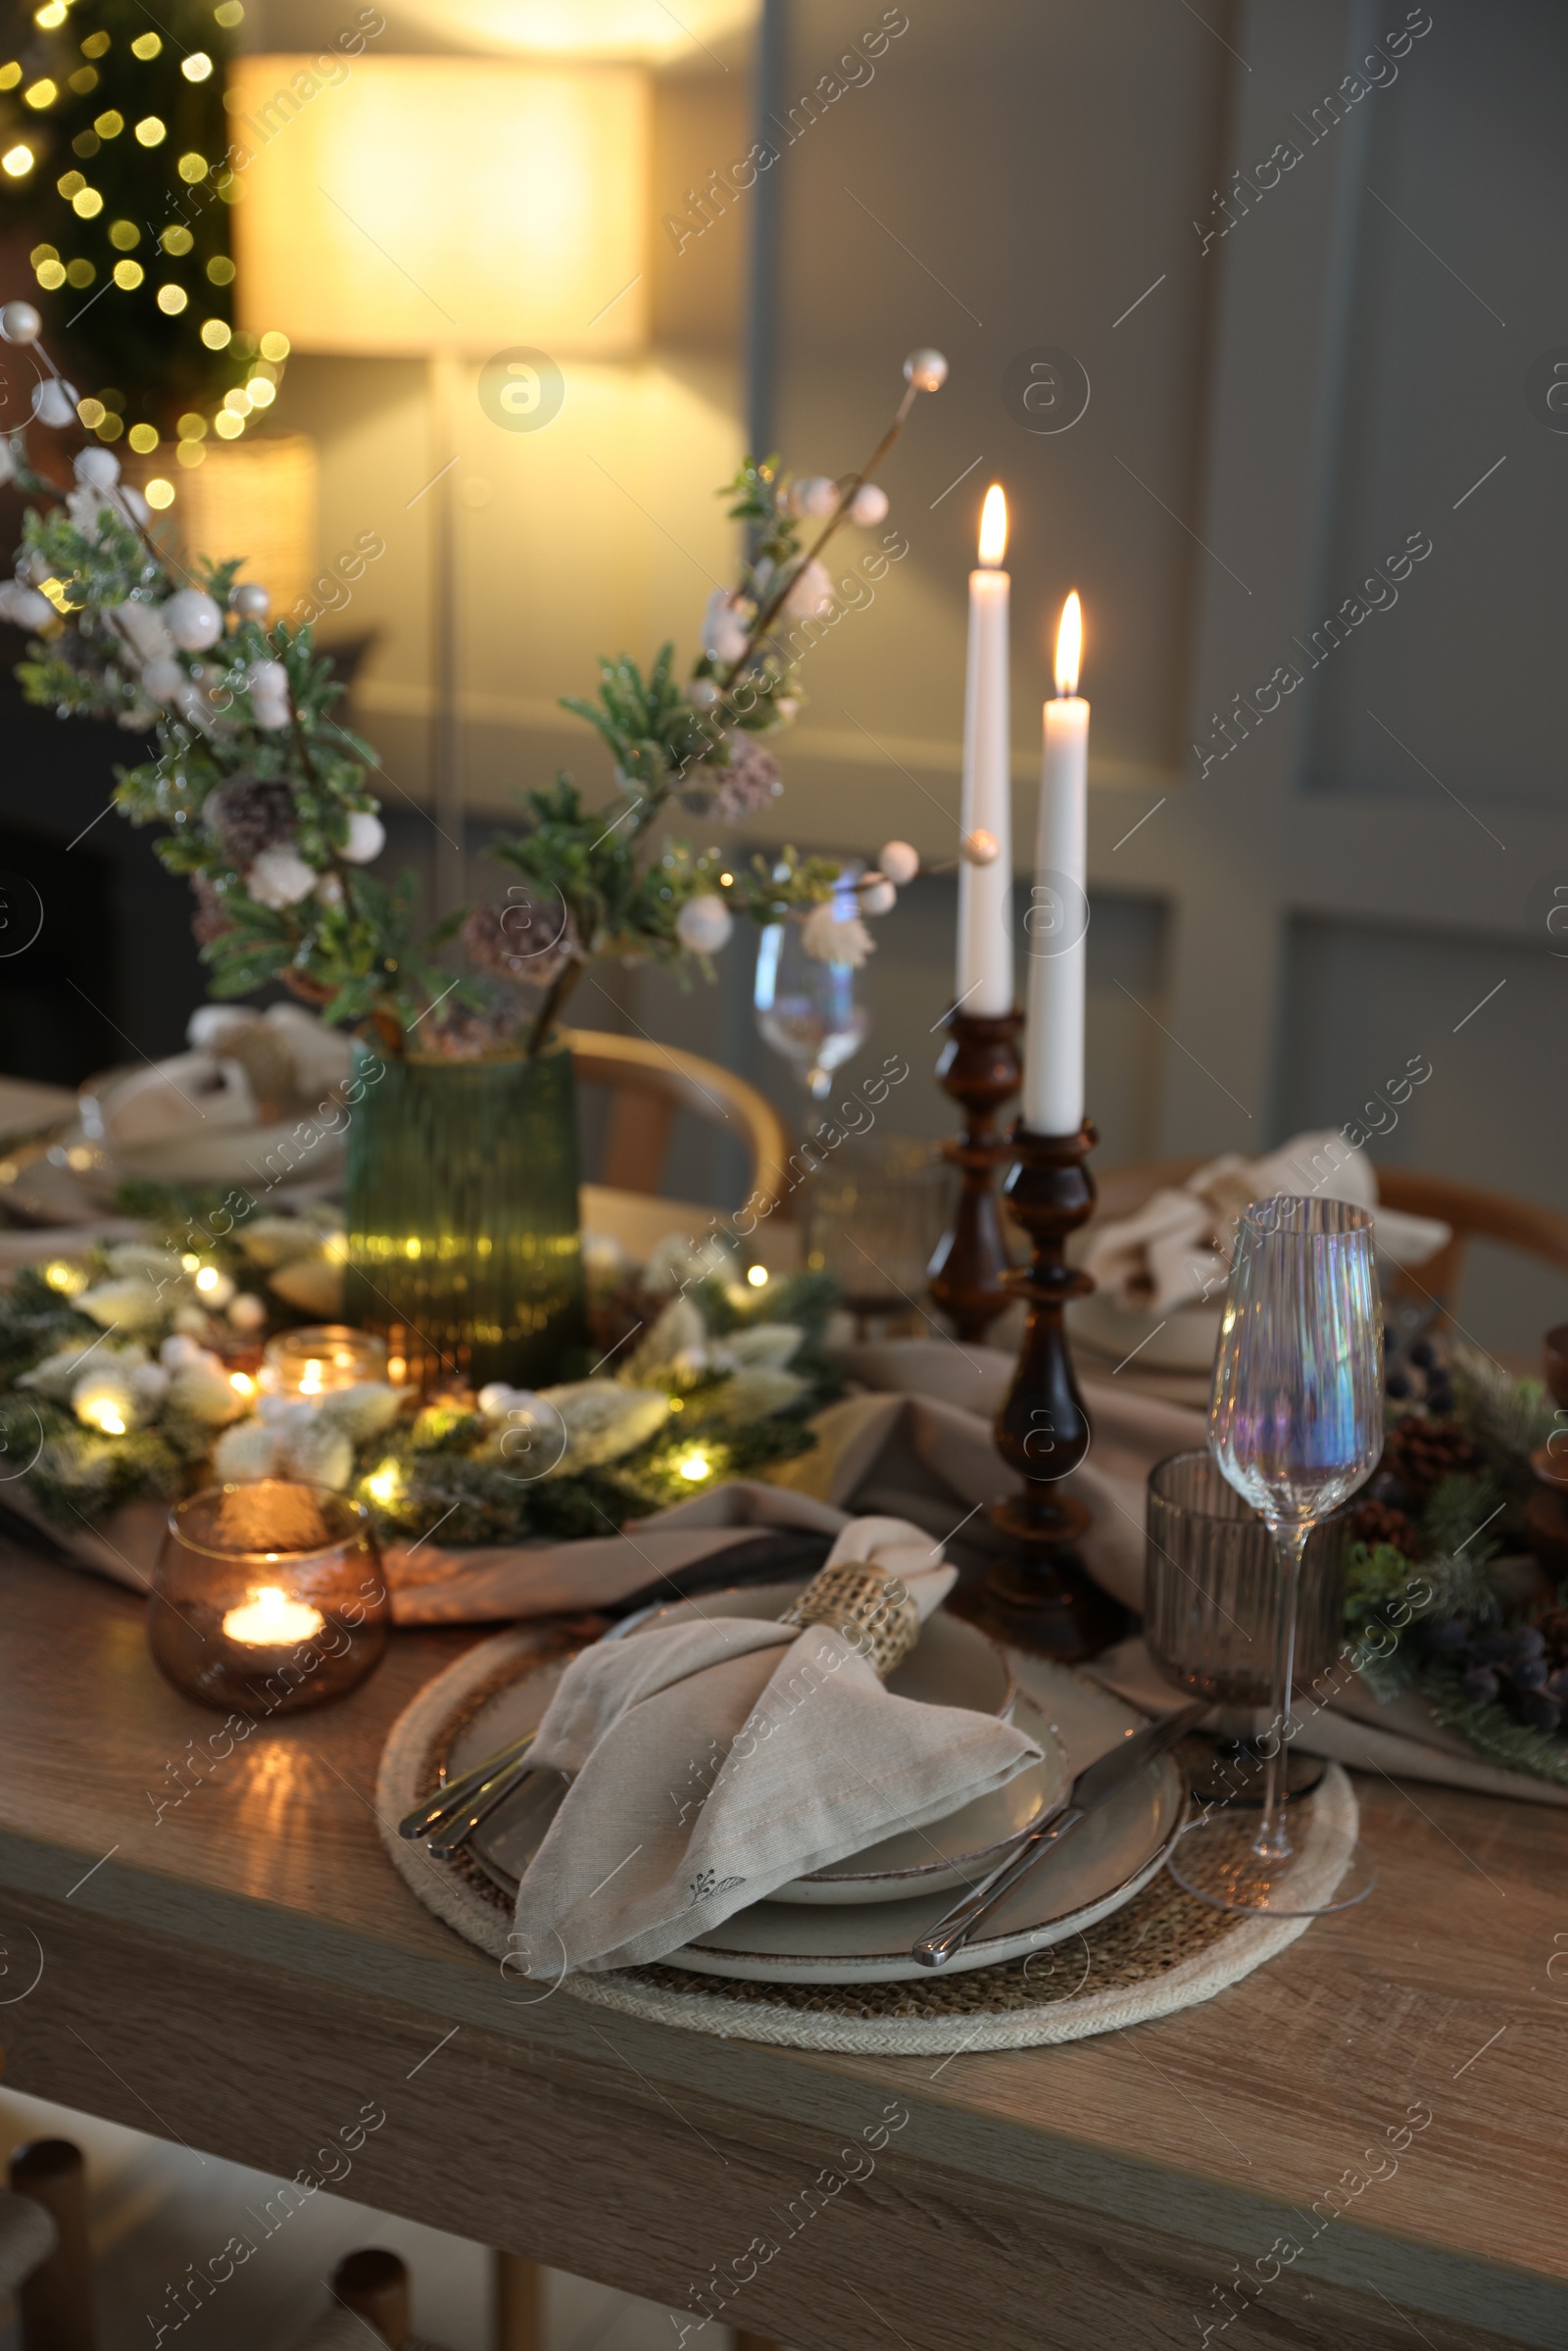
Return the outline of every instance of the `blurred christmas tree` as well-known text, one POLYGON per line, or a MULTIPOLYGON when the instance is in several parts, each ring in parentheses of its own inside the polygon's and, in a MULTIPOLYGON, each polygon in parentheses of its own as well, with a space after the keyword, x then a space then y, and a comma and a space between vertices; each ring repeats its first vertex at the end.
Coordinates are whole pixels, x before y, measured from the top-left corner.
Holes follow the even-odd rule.
POLYGON ((46 328, 77 390, 80 421, 107 443, 124 437, 140 455, 174 437, 182 463, 199 463, 208 432, 236 439, 248 416, 270 406, 289 346, 282 334, 250 335, 232 325, 229 212, 244 191, 229 164, 222 72, 231 32, 244 20, 243 0, 163 0, 156 20, 137 0, 48 0, 31 12, 12 2, 8 52, 0 52, 0 202, 35 240, 30 254, 46 328))

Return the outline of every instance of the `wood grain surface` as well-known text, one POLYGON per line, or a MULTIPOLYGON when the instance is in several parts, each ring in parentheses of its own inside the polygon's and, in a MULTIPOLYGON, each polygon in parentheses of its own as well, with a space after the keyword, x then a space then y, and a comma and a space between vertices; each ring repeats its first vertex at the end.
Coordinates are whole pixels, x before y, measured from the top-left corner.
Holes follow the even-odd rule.
POLYGON ((1140 2351, 1236 2333, 1260 2349, 1428 2344, 1431 2351, 1568 2342, 1563 2082, 1568 2076, 1568 1816, 1542 1808, 1362 1778, 1363 1833, 1384 1873, 1370 1903, 1314 1927, 1281 1958, 1200 2009, 1060 2049, 911 2060, 830 2058, 663 2030, 511 1982, 418 1906, 384 1860, 370 1807, 381 1743, 399 1709, 471 1636, 399 1632, 377 1676, 344 1704, 257 1733, 218 1762, 205 1743, 223 1722, 166 1687, 146 1655, 139 1599, 13 1550, 0 1553, 0 2040, 13 2085, 291 2178, 335 2170, 365 2109, 385 2111, 330 2184, 356 2197, 695 2312, 722 2308, 724 2323, 811 2351, 988 2350, 1140 2351), (1412 2109, 1431 2116, 1394 2159, 1366 2157, 1412 2109), (1308 2249, 1258 2285, 1275 2240, 1291 2234, 1308 2249), (841 2154, 887 2130, 871 2169, 841 2154))

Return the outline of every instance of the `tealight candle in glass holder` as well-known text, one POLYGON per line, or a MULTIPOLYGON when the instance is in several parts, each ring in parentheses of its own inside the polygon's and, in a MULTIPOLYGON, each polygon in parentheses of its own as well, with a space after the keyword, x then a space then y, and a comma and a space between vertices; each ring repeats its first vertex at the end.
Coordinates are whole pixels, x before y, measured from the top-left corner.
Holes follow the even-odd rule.
POLYGON ((367 1383, 386 1383, 388 1376, 387 1347, 381 1338, 340 1323, 290 1329, 267 1342, 261 1383, 265 1391, 287 1397, 311 1399, 367 1383))
POLYGON ((209 1705, 260 1717, 303 1710, 344 1695, 369 1675, 385 1647, 391 1608, 369 1514, 365 1506, 325 1488, 275 1479, 204 1490, 172 1509, 151 1594, 147 1634, 152 1656, 173 1686, 209 1705))

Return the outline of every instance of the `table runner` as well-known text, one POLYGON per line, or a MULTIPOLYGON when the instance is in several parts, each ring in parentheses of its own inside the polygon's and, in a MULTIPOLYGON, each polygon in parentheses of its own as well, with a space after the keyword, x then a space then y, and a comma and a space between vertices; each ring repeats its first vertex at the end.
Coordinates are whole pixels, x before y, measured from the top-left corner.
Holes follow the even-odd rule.
MULTIPOLYGON (((386 1548, 385 1562, 397 1624, 484 1623, 618 1606, 719 1551, 729 1552, 723 1580, 735 1580, 745 1546, 792 1529, 835 1536, 852 1514, 908 1518, 943 1542, 958 1536, 984 1505, 1016 1491, 1018 1481, 995 1451, 990 1425, 1012 1374, 1015 1359, 996 1348, 942 1340, 904 1339, 845 1347, 839 1357, 859 1391, 815 1416, 818 1445, 760 1480, 735 1480, 603 1537, 566 1543, 456 1549, 428 1540, 386 1548)), ((1064 1484, 1093 1513, 1083 1554, 1097 1579, 1126 1604, 1141 1610, 1145 1552, 1145 1486, 1150 1468, 1168 1453, 1205 1443, 1206 1417, 1112 1379, 1081 1381, 1094 1432, 1090 1456, 1064 1484)), ((1384 1704, 1352 1675, 1328 1708, 1312 1712, 1298 1734, 1299 1746, 1352 1766, 1543 1803, 1568 1804, 1568 1789, 1485 1763, 1413 1693, 1384 1704)), ((72 1540, 46 1529, 76 1562, 145 1591, 163 1538, 163 1507, 138 1502, 72 1540)), ((1152 1668, 1140 1641, 1096 1662, 1096 1676, 1150 1712, 1172 1708, 1183 1699, 1152 1668)), ((13 1482, 0 1495, 24 1511, 21 1488, 13 1482)))

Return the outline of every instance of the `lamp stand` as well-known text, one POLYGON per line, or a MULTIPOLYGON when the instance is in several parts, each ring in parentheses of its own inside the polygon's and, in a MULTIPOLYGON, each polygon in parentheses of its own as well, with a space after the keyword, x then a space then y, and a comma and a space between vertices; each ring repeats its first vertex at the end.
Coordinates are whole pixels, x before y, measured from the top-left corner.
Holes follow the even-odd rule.
POLYGON ((1016 1124, 1007 1147, 1017 1160, 1004 1188, 1010 1208, 1029 1236, 1033 1263, 1008 1275, 1008 1289, 1027 1302, 1027 1325, 1015 1373, 994 1427, 997 1450, 1024 1481, 1022 1494, 989 1507, 988 1518, 1008 1544, 1008 1554, 992 1568, 983 1589, 987 1615, 1000 1631, 1039 1652, 1073 1664, 1100 1653, 1131 1629, 1129 1612, 1092 1581, 1075 1546, 1091 1520, 1082 1502, 1057 1494, 1057 1484, 1087 1458, 1093 1435, 1075 1378, 1062 1318, 1066 1300, 1093 1290, 1093 1278, 1065 1263, 1065 1240, 1092 1215, 1097 1192, 1085 1161, 1099 1135, 1088 1120, 1077 1134, 1046 1137, 1016 1124))
POLYGON ((996 1118, 1002 1104, 1019 1089, 1021 1070, 1016 1042, 1024 1017, 1018 1009, 996 1015, 969 1014, 956 1008, 946 1015, 947 1036, 936 1069, 937 1080, 964 1113, 960 1135, 943 1144, 944 1156, 959 1170, 960 1189, 952 1224, 938 1245, 927 1273, 931 1298, 951 1320, 960 1341, 978 1342, 1010 1301, 1009 1265, 995 1191, 996 1172, 1010 1154, 1010 1143, 996 1132, 996 1118))
POLYGON ((466 898, 465 802, 459 695, 461 670, 456 482, 462 374, 460 361, 449 352, 434 350, 427 361, 428 458, 432 474, 424 495, 430 496, 433 700, 431 753, 431 792, 435 832, 435 906, 438 916, 454 910, 466 898))

